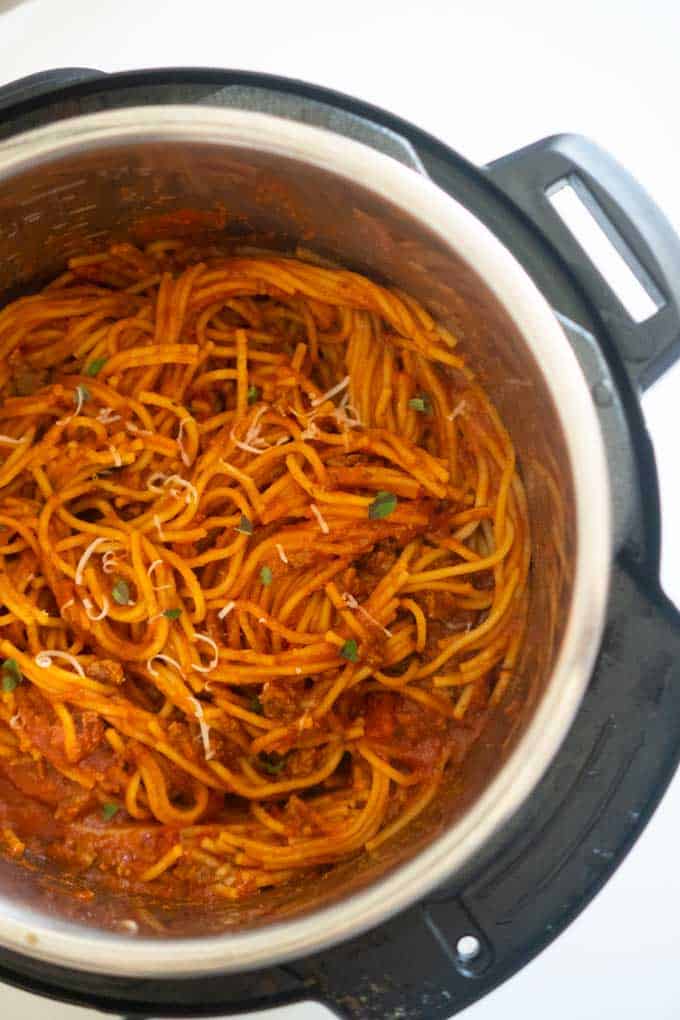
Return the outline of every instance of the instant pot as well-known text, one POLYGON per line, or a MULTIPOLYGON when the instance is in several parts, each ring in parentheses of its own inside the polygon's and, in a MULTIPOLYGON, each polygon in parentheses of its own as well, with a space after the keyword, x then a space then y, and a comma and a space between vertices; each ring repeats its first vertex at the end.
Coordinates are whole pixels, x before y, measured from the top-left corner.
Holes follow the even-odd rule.
POLYGON ((680 727, 680 618, 659 587, 659 505, 654 461, 638 397, 680 352, 680 241, 653 202, 616 162, 584 138, 566 135, 546 139, 480 169, 393 114, 300 82, 244 72, 175 69, 111 75, 73 68, 34 76, 0 90, 0 294, 5 301, 61 269, 65 258, 191 205, 209 215, 220 195, 230 238, 276 235, 401 285, 457 329, 516 440, 532 513, 534 590, 523 668, 522 712, 500 712, 466 766, 465 795, 442 803, 408 839, 379 858, 264 903, 251 923, 165 911, 163 935, 137 940, 103 926, 95 905, 67 910, 58 886, 37 885, 4 862, 0 871, 0 979, 42 995, 127 1015, 208 1016, 315 998, 346 1018, 445 1018, 459 1011, 525 964, 568 924, 613 872, 650 816, 677 764, 680 727), (636 276, 656 310, 635 322, 555 210, 550 197, 566 185, 578 194, 636 276))

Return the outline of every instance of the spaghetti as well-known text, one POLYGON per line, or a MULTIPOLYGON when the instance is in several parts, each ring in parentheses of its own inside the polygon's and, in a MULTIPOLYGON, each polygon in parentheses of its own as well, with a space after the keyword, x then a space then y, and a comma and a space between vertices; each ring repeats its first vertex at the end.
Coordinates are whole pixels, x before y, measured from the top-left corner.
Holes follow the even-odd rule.
POLYGON ((530 545, 525 499, 510 438, 451 335, 412 298, 359 275, 279 255, 226 256, 163 240, 141 250, 127 244, 71 260, 67 271, 40 293, 15 301, 0 311, 0 640, 0 829, 7 854, 51 861, 129 890, 153 889, 157 896, 239 899, 364 851, 373 852, 411 823, 435 796, 446 769, 456 768, 511 679, 521 645, 526 613, 530 545))

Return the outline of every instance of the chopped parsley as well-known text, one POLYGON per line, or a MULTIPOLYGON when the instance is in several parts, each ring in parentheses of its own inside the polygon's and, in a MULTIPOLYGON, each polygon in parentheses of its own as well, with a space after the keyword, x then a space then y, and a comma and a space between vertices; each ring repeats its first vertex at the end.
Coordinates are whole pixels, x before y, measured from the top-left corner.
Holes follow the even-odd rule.
POLYGON ((174 620, 178 619, 182 612, 181 608, 174 608, 165 610, 163 614, 166 618, 170 620, 174 620))
POLYGON ((408 402, 408 406, 417 412, 429 414, 432 412, 432 406, 429 394, 421 393, 412 398, 408 402))
POLYGON ((340 655, 349 661, 356 662, 358 658, 357 642, 353 639, 347 639, 340 649, 340 655))
POLYGON ((368 507, 368 517, 372 520, 381 519, 390 515, 395 509, 397 505, 397 497, 392 493, 385 491, 378 491, 374 500, 368 507))
POLYGON ((118 578, 112 588, 112 596, 115 602, 120 605, 125 606, 130 604, 130 592, 128 583, 125 580, 118 578))
POLYGON ((254 695, 250 700, 249 706, 249 710, 253 713, 259 715, 264 715, 264 709, 261 701, 258 695, 254 695))
POLYGON ((260 578, 261 582, 265 587, 271 585, 273 578, 273 576, 271 568, 267 566, 263 566, 260 572, 260 578))
POLYGON ((284 767, 287 759, 287 755, 281 755, 275 752, 266 753, 262 751, 259 756, 259 764, 269 775, 278 775, 284 767))
POLYGON ((253 526, 251 521, 246 515, 242 514, 239 525, 234 529, 238 532, 242 534, 251 535, 253 532, 253 526))
POLYGON ((102 814, 103 818, 107 821, 111 820, 116 814, 120 807, 116 804, 111 802, 106 802, 102 807, 102 814))
POLYGON ((247 396, 248 404, 252 404, 258 401, 260 396, 261 392, 260 388, 254 385, 248 386, 247 396))
POLYGON ((85 369, 85 374, 91 377, 95 377, 99 373, 106 363, 108 359, 104 357, 95 359, 88 364, 85 369))
POLYGON ((22 677, 17 661, 11 657, 3 661, 1 670, 2 676, 2 687, 3 691, 10 692, 14 690, 22 681, 22 677))

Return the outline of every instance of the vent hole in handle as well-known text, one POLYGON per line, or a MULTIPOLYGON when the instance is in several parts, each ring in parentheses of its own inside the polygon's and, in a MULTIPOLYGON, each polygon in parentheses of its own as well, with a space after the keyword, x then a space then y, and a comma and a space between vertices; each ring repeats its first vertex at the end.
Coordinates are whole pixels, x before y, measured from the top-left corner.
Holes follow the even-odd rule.
POLYGON ((621 236, 608 219, 581 179, 575 175, 571 175, 554 183, 546 192, 546 196, 557 214, 572 234, 635 323, 641 323, 652 317, 665 302, 660 292, 621 236))

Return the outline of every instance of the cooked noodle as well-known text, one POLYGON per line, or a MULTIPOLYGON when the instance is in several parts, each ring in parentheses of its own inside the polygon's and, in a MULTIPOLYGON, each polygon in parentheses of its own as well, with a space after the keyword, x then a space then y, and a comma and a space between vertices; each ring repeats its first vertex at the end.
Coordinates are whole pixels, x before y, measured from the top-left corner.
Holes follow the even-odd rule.
POLYGON ((178 242, 157 242, 142 251, 123 243, 102 254, 72 259, 67 272, 40 293, 14 302, 0 311, 0 646, 3 686, 0 708, 0 825, 6 850, 102 875, 127 889, 155 889, 165 895, 240 898, 385 843, 416 817, 435 796, 445 770, 456 767, 513 675, 525 624, 530 546, 525 501, 510 437, 451 336, 413 299, 361 276, 284 257, 203 257, 178 242))

